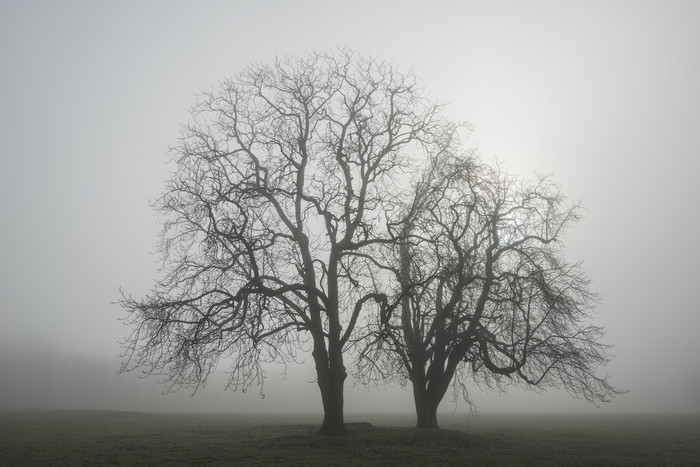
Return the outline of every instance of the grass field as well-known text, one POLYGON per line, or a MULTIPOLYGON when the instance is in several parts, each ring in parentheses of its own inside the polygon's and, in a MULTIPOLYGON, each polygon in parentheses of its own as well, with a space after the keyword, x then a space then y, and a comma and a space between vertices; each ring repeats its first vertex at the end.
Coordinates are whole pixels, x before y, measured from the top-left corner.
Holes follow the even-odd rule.
POLYGON ((326 465, 660 465, 700 465, 700 418, 696 416, 524 415, 481 414, 479 419, 444 415, 441 430, 413 430, 411 415, 348 415, 350 434, 341 438, 318 435, 318 417, 304 416, 198 415, 92 411, 1 411, 0 416, 0 465, 294 465, 303 466, 326 465))

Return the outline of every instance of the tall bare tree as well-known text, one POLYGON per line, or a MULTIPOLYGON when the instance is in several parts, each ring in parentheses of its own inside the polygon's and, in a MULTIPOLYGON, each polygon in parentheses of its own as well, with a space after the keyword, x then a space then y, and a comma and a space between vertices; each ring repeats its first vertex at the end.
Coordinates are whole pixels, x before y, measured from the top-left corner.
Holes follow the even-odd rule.
POLYGON ((386 305, 386 298, 376 285, 372 249, 392 241, 383 216, 397 205, 411 171, 417 166, 412 157, 437 153, 452 143, 455 127, 440 116, 440 108, 425 97, 412 74, 401 74, 392 65, 342 49, 335 53, 311 53, 299 58, 278 59, 273 65, 252 65, 236 79, 223 82, 217 90, 204 94, 172 155, 178 167, 155 206, 165 219, 162 240, 165 273, 149 295, 139 300, 125 294, 121 302, 133 331, 125 341, 124 371, 142 367, 146 373, 165 376, 175 387, 199 387, 222 358, 232 359, 229 384, 234 390, 262 382, 262 362, 293 362, 299 351, 312 350, 324 410, 323 433, 344 433, 343 390, 346 373, 343 354, 359 339, 357 330, 367 317, 386 305))
POLYGON ((436 158, 421 182, 415 183, 414 197, 391 227, 396 243, 385 261, 397 284, 394 304, 386 307, 378 323, 380 331, 364 352, 364 370, 378 370, 383 374, 399 372, 412 383, 418 428, 437 427, 437 409, 451 383, 466 393, 469 382, 475 380, 490 387, 503 387, 504 381, 516 381, 528 386, 557 386, 593 402, 605 401, 619 392, 596 369, 608 361, 607 347, 599 341, 604 331, 589 321, 597 300, 580 265, 567 263, 563 255, 562 233, 580 217, 578 205, 567 206, 559 188, 546 176, 530 182, 504 173, 499 166, 486 164, 473 154, 458 156, 448 153, 436 158))

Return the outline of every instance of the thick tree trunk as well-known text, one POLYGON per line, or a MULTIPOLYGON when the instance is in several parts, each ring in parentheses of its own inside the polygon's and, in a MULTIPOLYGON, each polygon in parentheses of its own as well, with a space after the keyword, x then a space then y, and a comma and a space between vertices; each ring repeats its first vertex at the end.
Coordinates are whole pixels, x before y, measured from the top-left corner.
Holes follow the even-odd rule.
POLYGON ((323 397, 324 401, 324 416, 323 423, 321 427, 321 432, 325 434, 334 435, 340 435, 348 433, 344 423, 344 416, 343 407, 344 403, 343 394, 343 380, 333 380, 333 377, 330 382, 330 387, 327 388, 325 397, 323 397))
MULTIPOLYGON (((444 366, 444 358, 433 360, 427 372, 421 370, 415 374, 412 379, 414 398, 417 420, 416 428, 439 428, 437 420, 437 410, 449 387, 454 373, 454 365, 448 364, 446 368, 444 366)), ((414 365, 414 368, 421 368, 420 365, 414 365)))
POLYGON ((428 428, 438 428, 437 415, 437 409, 442 399, 443 394, 439 396, 433 392, 432 393, 418 385, 414 384, 413 390, 417 422, 415 427, 419 429, 428 428))
POLYGON ((344 382, 347 376, 342 360, 342 356, 329 362, 328 354, 323 350, 319 352, 314 351, 313 355, 316 364, 317 378, 319 388, 321 393, 324 411, 324 417, 321 432, 325 434, 334 435, 340 435, 348 433, 344 423, 344 382))
POLYGON ((437 420, 437 410, 438 404, 430 403, 430 401, 425 401, 427 402, 423 404, 419 407, 417 404, 416 409, 417 421, 416 428, 420 429, 427 428, 439 428, 437 420))

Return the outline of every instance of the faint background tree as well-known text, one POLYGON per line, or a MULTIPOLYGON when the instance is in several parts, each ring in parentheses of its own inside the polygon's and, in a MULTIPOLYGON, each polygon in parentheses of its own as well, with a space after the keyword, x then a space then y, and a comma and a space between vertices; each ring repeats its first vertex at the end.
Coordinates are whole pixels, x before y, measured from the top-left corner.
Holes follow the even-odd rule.
POLYGON ((360 330, 388 303, 377 282, 383 273, 372 252, 395 241, 387 227, 386 216, 401 204, 412 173, 419 171, 426 154, 435 155, 455 144, 456 126, 441 117, 440 107, 426 98, 412 73, 402 74, 389 63, 341 49, 334 53, 310 53, 302 57, 276 60, 272 65, 252 65, 236 79, 224 81, 217 90, 203 94, 172 153, 177 167, 155 207, 164 219, 161 243, 165 273, 145 299, 135 299, 124 293, 120 303, 128 313, 126 321, 133 331, 125 341, 123 372, 137 368, 164 377, 174 389, 201 386, 221 359, 231 359, 229 387, 244 390, 263 381, 263 362, 294 362, 311 349, 324 410, 323 433, 343 433, 343 387, 347 375, 343 355, 368 333, 360 330))
POLYGON ((385 269, 391 272, 396 284, 393 304, 386 307, 376 326, 375 339, 366 346, 360 359, 360 373, 383 377, 397 373, 412 384, 418 428, 437 427, 437 408, 451 385, 468 400, 468 387, 475 382, 488 387, 504 389, 511 382, 533 387, 562 387, 573 395, 593 402, 604 401, 621 392, 595 372, 608 361, 607 346, 600 341, 604 330, 590 323, 598 299, 580 265, 568 263, 564 257, 562 237, 565 230, 579 219, 579 205, 566 205, 564 196, 549 177, 539 177, 530 181, 507 174, 498 164, 485 164, 473 152, 460 156, 447 152, 435 157, 432 165, 415 185, 413 197, 390 227, 396 242, 384 258, 385 269))

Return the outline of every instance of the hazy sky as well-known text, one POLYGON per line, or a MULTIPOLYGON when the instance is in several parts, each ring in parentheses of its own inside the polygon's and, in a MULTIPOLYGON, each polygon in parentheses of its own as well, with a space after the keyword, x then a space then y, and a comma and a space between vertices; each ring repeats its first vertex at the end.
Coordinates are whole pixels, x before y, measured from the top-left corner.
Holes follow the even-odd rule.
MULTIPOLYGON (((448 112, 456 120, 470 120, 476 128, 469 140, 487 158, 496 157, 515 173, 552 173, 571 199, 582 199, 588 215, 568 236, 569 258, 582 260, 598 291, 604 295, 597 322, 606 327, 617 358, 605 369, 616 384, 631 391, 600 411, 700 410, 700 334, 698 217, 700 150, 700 2, 656 1, 505 2, 441 1, 244 1, 48 2, 0 0, 0 406, 100 407, 142 410, 214 410, 237 411, 322 409, 311 365, 290 370, 288 381, 280 382, 279 368, 270 369, 266 398, 224 392, 222 383, 215 381, 193 399, 183 394, 157 397, 160 387, 133 374, 116 376, 120 340, 129 331, 119 322, 118 287, 139 297, 150 288, 160 263, 155 251, 159 224, 147 201, 159 194, 168 175, 167 152, 198 93, 241 71, 249 62, 270 62, 276 56, 344 45, 391 60, 403 69, 413 68, 433 97, 451 103, 448 112)), ((480 410, 588 410, 587 404, 555 393, 529 394, 513 391, 510 396, 474 393, 480 410)), ((350 391, 346 398, 348 411, 372 409, 413 410, 408 390, 350 391)), ((452 409, 447 396, 442 409, 452 409)))

